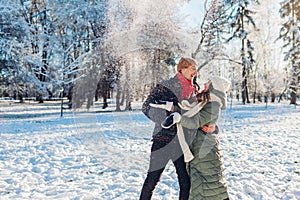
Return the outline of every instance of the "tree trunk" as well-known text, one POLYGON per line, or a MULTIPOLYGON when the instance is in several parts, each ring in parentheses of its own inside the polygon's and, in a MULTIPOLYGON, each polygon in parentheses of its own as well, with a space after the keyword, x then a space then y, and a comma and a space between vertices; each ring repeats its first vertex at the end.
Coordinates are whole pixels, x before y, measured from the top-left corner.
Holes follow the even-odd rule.
POLYGON ((121 98, 120 100, 121 94, 121 90, 120 83, 118 80, 117 86, 117 90, 116 93, 117 91, 116 98, 116 111, 121 111, 120 104, 121 98))
POLYGON ((296 105, 296 101, 297 95, 295 86, 291 86, 290 89, 291 87, 291 97, 290 104, 292 104, 296 105))
POLYGON ((264 99, 266 109, 267 108, 268 102, 268 94, 265 94, 264 99))
POLYGON ((145 94, 147 86, 148 85, 144 85, 143 92, 142 91, 141 101, 144 102, 145 94))
POLYGON ((240 94, 238 89, 236 92, 236 98, 239 102, 240 98, 240 94))
POLYGON ((246 97, 247 103, 250 103, 249 96, 248 87, 246 83, 246 97))
POLYGON ((131 105, 132 101, 132 99, 129 91, 127 88, 126 93, 126 104, 125 108, 126 112, 127 110, 131 111, 132 109, 131 105))
POLYGON ((107 99, 107 95, 104 95, 103 98, 103 104, 102 109, 104 109, 108 107, 107 99))
MULTIPOLYGON (((248 89, 248 85, 247 81, 249 72, 248 71, 246 61, 245 50, 245 46, 246 38, 243 38, 242 41, 242 50, 241 48, 242 54, 242 64, 243 68, 242 75, 242 100, 243 104, 250 103, 249 98, 248 89)), ((244 15, 242 15, 241 18, 241 28, 244 29, 244 15)), ((244 7, 243 10, 245 9, 244 7)))
POLYGON ((94 95, 90 96, 92 95, 89 95, 87 101, 87 109, 89 109, 93 104, 93 99, 94 95))
POLYGON ((271 102, 274 103, 275 101, 275 99, 276 97, 274 92, 272 92, 271 95, 271 102))
POLYGON ((123 87, 122 95, 120 103, 121 106, 123 106, 125 101, 125 92, 123 87))
POLYGON ((44 103, 42 96, 43 95, 38 94, 36 97, 36 101, 38 101, 40 103, 44 103))
POLYGON ((257 96, 257 100, 260 102, 262 102, 262 96, 260 92, 257 96))
POLYGON ((43 46, 42 59, 43 65, 41 69, 40 80, 40 81, 45 82, 46 80, 46 76, 48 65, 48 51, 49 39, 49 35, 47 25, 47 17, 46 8, 44 8, 45 10, 43 12, 43 19, 42 23, 43 27, 44 37, 46 38, 46 42, 45 40, 43 46))
POLYGON ((22 94, 18 94, 20 102, 20 103, 24 103, 23 95, 22 94))
POLYGON ((293 76, 295 77, 290 87, 291 91, 291 99, 290 104, 298 105, 297 104, 297 85, 299 85, 300 81, 300 76, 294 72, 298 71, 297 70, 297 68, 295 67, 293 76))
POLYGON ((287 86, 281 93, 279 96, 278 103, 280 103, 280 101, 281 101, 283 96, 285 93, 287 89, 287 86))
MULTIPOLYGON (((299 74, 299 64, 297 64, 297 62, 299 55, 299 49, 298 52, 293 53, 291 57, 292 69, 293 70, 291 79, 292 78, 293 79, 290 86, 291 93, 291 97, 290 104, 298 105, 297 104, 296 102, 297 98, 297 87, 296 87, 300 80, 299 74), (297 71, 298 73, 296 73, 297 71)), ((292 22, 292 27, 296 26, 298 22, 294 22, 297 21, 300 19, 297 20, 297 12, 298 6, 295 5, 300 3, 297 1, 291 1, 291 11, 292 17, 290 18, 294 19, 290 22, 292 22)), ((298 36, 297 36, 298 34, 294 31, 292 31, 292 47, 293 49, 298 48, 297 40, 298 36)))
POLYGON ((264 102, 267 103, 268 103, 268 95, 266 93, 264 97, 264 102))
POLYGON ((242 79, 242 100, 243 104, 246 104, 247 94, 247 86, 246 71, 245 66, 243 66, 242 79))

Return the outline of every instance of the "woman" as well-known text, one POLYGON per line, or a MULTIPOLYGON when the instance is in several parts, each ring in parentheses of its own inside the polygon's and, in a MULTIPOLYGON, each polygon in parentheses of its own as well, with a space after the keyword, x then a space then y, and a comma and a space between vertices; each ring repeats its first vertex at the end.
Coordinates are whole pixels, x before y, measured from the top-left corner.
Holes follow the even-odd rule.
POLYGON ((223 159, 217 134, 204 133, 199 127, 216 123, 222 110, 226 108, 226 92, 230 86, 230 82, 224 78, 218 77, 213 77, 210 81, 206 83, 204 94, 209 94, 209 100, 205 105, 201 104, 197 104, 196 106, 203 105, 194 116, 182 116, 178 113, 172 113, 162 124, 163 127, 168 127, 170 123, 179 123, 184 127, 191 129, 199 128, 190 147, 191 151, 194 156, 194 159, 187 163, 187 170, 190 177, 191 185, 189 199, 194 200, 204 199, 205 200, 216 200, 229 199, 227 189, 223 172, 224 168, 223 163, 223 159))

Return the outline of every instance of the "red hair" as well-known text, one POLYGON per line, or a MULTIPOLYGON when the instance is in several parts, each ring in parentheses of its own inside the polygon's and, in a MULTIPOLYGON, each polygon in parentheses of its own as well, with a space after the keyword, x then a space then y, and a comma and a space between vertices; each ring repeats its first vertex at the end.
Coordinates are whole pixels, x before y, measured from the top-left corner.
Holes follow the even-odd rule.
POLYGON ((179 72, 183 69, 188 68, 190 66, 197 66, 198 64, 196 60, 192 58, 190 58, 182 57, 179 61, 179 62, 177 66, 177 72, 179 72))

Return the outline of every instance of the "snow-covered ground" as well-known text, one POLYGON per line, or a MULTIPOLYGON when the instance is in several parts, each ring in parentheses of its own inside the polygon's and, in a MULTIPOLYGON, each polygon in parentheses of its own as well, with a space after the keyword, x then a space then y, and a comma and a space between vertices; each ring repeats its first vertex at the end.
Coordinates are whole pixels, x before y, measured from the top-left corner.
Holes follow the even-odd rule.
MULTIPOLYGON (((44 104, 28 103, 24 104, 14 103, 0 103, 0 200, 11 199, 62 199, 87 200, 91 199, 108 200, 137 200, 146 174, 148 165, 153 124, 142 114, 140 109, 128 112, 115 112, 103 111, 99 103, 87 112, 83 111, 73 112, 66 110, 63 118, 60 118, 59 104, 49 103, 44 104)), ((271 104, 265 109, 265 104, 245 105, 235 102, 232 107, 224 112, 219 124, 222 131, 220 137, 225 159, 225 171, 231 200, 250 199, 260 200, 271 199, 281 199, 285 200, 300 199, 300 108, 288 105, 288 103, 271 104)), ((155 191, 153 199, 157 200, 161 199, 168 200, 178 199, 178 184, 173 165, 169 163, 155 191)), ((140 103, 136 103, 134 108, 140 108, 140 103)))

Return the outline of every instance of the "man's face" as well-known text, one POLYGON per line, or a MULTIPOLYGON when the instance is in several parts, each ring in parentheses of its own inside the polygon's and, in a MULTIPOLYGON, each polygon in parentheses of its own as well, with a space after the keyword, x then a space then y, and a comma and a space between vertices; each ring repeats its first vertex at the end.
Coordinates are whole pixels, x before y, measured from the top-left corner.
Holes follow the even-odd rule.
POLYGON ((188 80, 191 80, 196 76, 197 72, 196 66, 191 65, 187 68, 185 68, 181 70, 182 75, 188 80))

